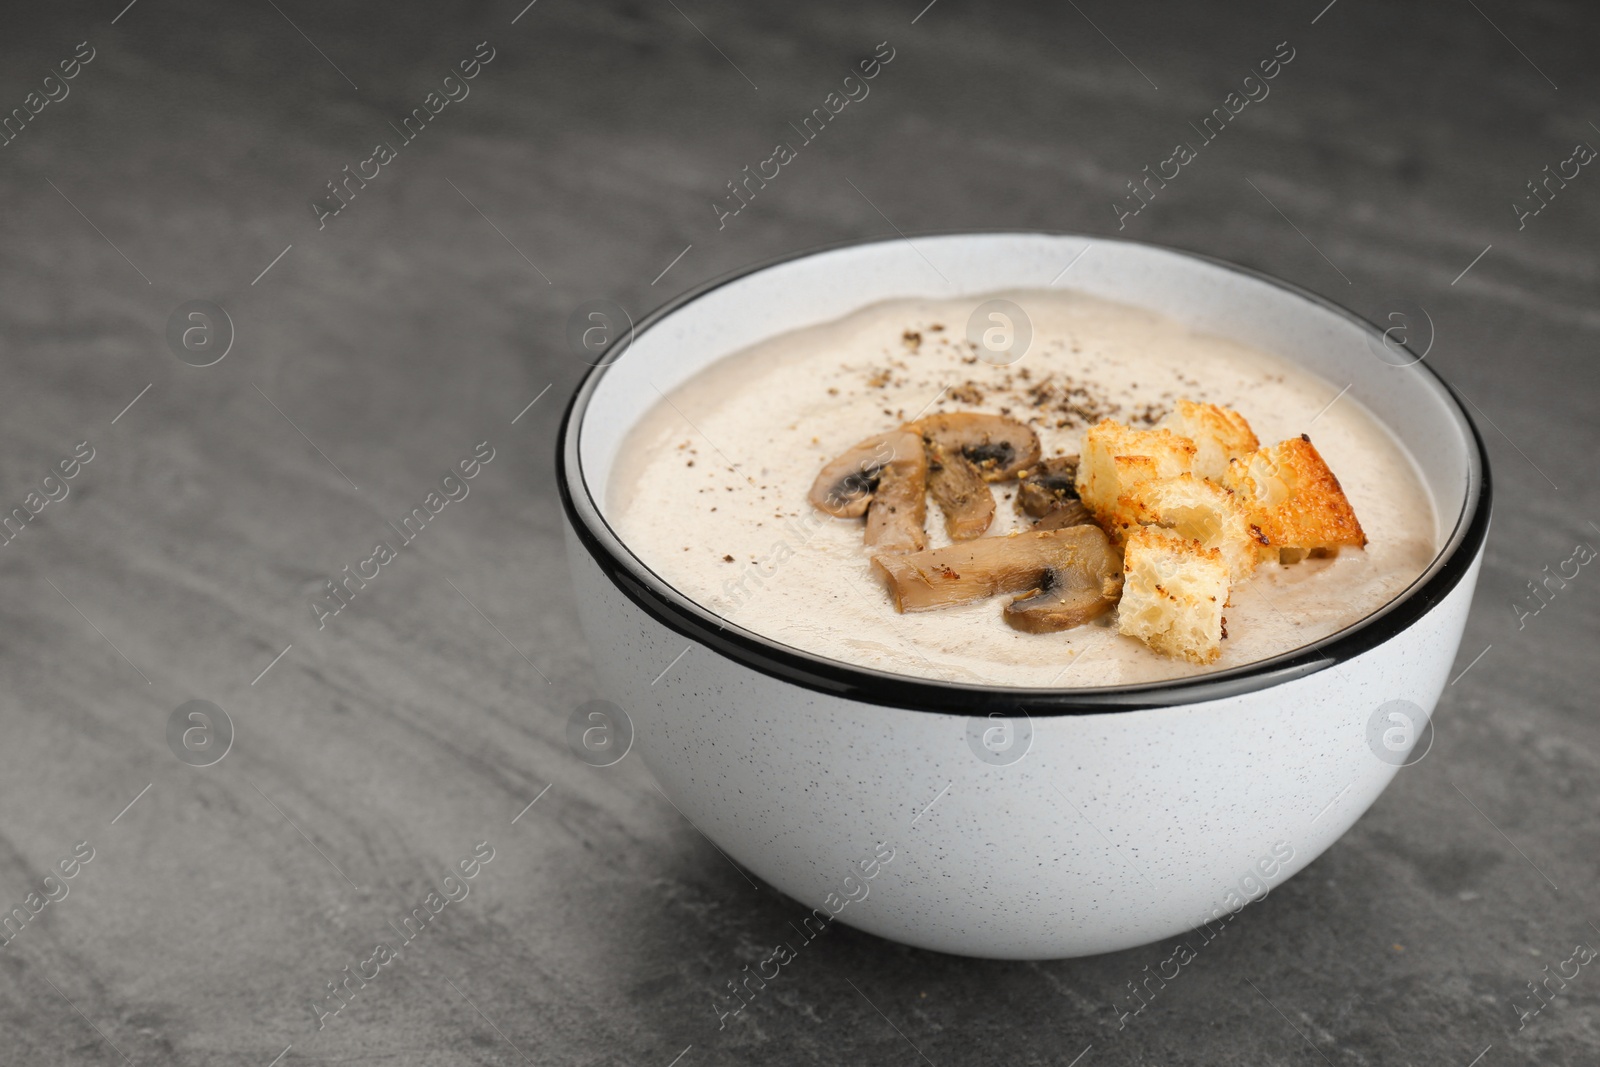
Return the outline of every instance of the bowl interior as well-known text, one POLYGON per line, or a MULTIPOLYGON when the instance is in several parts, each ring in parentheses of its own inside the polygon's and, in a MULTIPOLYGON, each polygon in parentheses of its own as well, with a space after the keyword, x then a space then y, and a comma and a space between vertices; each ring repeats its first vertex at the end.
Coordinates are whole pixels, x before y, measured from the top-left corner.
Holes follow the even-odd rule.
MULTIPOLYGON (((645 320, 580 390, 574 405, 565 446, 570 490, 578 517, 606 527, 607 490, 613 467, 628 433, 651 406, 711 363, 776 334, 833 320, 871 303, 902 297, 946 298, 1012 289, 1067 287, 1167 315, 1194 329, 1273 352, 1310 370, 1367 408, 1412 457, 1438 521, 1440 553, 1411 591, 1438 572, 1462 541, 1485 486, 1480 442, 1456 401, 1438 377, 1403 350, 1384 344, 1379 330, 1336 304, 1244 268, 1173 250, 1113 239, 1030 233, 936 235, 856 244, 799 256, 739 275, 683 298, 645 320)), ((612 546, 623 566, 645 585, 665 585, 619 542, 612 546)), ((686 604, 687 609, 727 626, 710 613, 686 604)), ((1357 627, 1387 612, 1402 596, 1357 627)))

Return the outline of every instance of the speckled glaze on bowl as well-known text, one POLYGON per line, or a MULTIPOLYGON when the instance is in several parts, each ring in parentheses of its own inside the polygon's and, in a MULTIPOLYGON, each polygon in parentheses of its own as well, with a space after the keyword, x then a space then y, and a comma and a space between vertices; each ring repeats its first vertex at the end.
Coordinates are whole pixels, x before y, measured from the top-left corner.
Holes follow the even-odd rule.
POLYGON ((857 243, 771 263, 689 293, 639 324, 582 383, 566 412, 557 458, 577 600, 604 694, 632 715, 639 752, 676 806, 735 861, 803 903, 860 929, 923 948, 994 958, 1059 958, 1112 951, 1160 940, 1232 911, 1291 876, 1335 841, 1382 793, 1405 755, 1373 740, 1386 706, 1433 711, 1458 648, 1486 540, 1491 499, 1484 445, 1449 389, 1423 362, 1399 358, 1374 327, 1327 301, 1241 267, 1141 243, 1039 233, 985 233, 857 243), (1288 356, 1363 402, 1408 448, 1441 519, 1443 549, 1421 578, 1383 609, 1321 642, 1257 664, 1170 683, 1095 689, 993 689, 893 675, 822 659, 745 631, 681 596, 632 555, 604 519, 607 478, 626 432, 652 403, 713 361, 776 333, 834 319, 871 302, 906 296, 948 297, 1047 285, 1092 244, 1069 278, 1072 288, 1160 311, 1200 329, 1288 356), (895 852, 867 881, 857 866, 880 842, 895 852))

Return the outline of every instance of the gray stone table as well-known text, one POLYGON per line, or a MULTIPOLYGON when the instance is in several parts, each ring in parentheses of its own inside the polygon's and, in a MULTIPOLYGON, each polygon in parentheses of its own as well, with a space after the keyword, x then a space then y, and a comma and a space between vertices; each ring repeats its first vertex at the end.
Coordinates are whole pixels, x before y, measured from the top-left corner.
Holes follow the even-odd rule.
POLYGON ((39 510, 0 551, 0 903, 30 915, 0 951, 0 1061, 9 1064, 937 1064, 1592 1064, 1600 1060, 1600 974, 1587 967, 1519 1033, 1511 1000, 1585 942, 1598 944, 1600 578, 1586 569, 1534 616, 1518 612, 1531 580, 1599 537, 1596 257, 1600 177, 1584 167, 1545 203, 1526 186, 1600 138, 1594 57, 1600 18, 1576 0, 1277 4, 742 4, 695 0, 462 0, 433 4, 67 0, 10 7, 0 30, 0 312, 0 507, 39 510), (1242 917, 1122 1030, 1113 1003, 1169 946, 1039 965, 932 955, 838 928, 723 1030, 712 993, 780 936, 802 907, 737 872, 660 796, 637 756, 599 771, 567 749, 567 716, 597 693, 566 573, 551 460, 558 414, 583 369, 562 338, 578 302, 608 296, 639 312, 713 276, 799 248, 899 231, 1035 227, 1112 235, 1127 182, 1158 161, 1283 41, 1294 56, 1270 85, 1120 232, 1260 267, 1377 317, 1421 306, 1435 323, 1431 361, 1470 397, 1494 458, 1499 508, 1475 609, 1433 745, 1338 845, 1242 917), (714 200, 883 41, 895 54, 870 91, 720 230, 714 200), (391 564, 320 630, 309 605, 483 441, 494 458, 391 564), (328 991, 464 860, 476 877, 336 1014, 328 991), (191 767, 168 744, 173 710, 199 699, 224 709, 234 737, 220 762, 191 767), (396 127, 465 60, 475 74, 408 140, 396 127), (168 342, 169 319, 189 300, 220 304, 232 321, 195 320, 185 363, 168 342), (337 213, 311 206, 348 167, 371 177, 337 213))

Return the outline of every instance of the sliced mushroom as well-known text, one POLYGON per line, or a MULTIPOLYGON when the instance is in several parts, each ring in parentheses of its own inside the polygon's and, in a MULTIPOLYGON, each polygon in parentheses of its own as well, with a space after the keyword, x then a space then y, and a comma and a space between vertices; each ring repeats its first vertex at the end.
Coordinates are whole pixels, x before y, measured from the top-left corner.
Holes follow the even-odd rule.
POLYGON ((986 482, 1009 480, 1039 461, 1040 443, 1032 429, 1020 422, 1005 416, 967 412, 935 414, 906 425, 905 429, 918 432, 929 445, 960 452, 977 467, 986 482))
POLYGON ((815 480, 808 497, 813 506, 833 516, 845 518, 859 517, 866 513, 878 489, 886 469, 896 464, 914 464, 925 469, 922 441, 918 435, 902 429, 876 435, 860 442, 825 466, 815 480))
POLYGON ((925 453, 914 435, 904 434, 905 441, 897 445, 894 459, 883 466, 867 512, 865 544, 893 553, 920 551, 926 547, 925 524, 928 469, 925 453))
POLYGON ((1002 611, 1005 621, 1014 628, 1032 633, 1056 632, 1085 624, 1105 613, 1118 603, 1122 591, 1123 573, 1120 556, 1100 528, 1092 526, 1073 526, 1062 532, 1089 531, 1079 535, 1080 543, 1071 559, 1047 569, 1039 587, 1012 600, 1002 611))
POLYGON ((1022 607, 1020 621, 1007 620, 1023 630, 1038 622, 1038 632, 1073 625, 1071 618, 1091 619, 1115 604, 1121 588, 1122 565, 1105 534, 1095 525, 1079 525, 1057 530, 1031 531, 1003 537, 986 538, 900 556, 874 556, 874 568, 885 578, 898 612, 933 610, 1005 593, 1026 593, 1018 600, 1046 599, 1022 607), (1050 618, 1061 622, 1060 626, 1049 625, 1050 618))
POLYGON ((987 531, 995 514, 994 497, 978 466, 959 451, 932 444, 928 446, 928 488, 944 513, 947 533, 953 541, 964 541, 979 537, 987 531))
POLYGON ((1094 522, 1092 515, 1080 500, 1070 500, 1060 505, 1037 520, 1031 528, 1036 531, 1055 530, 1094 522))
POLYGON ((1075 482, 1078 465, 1078 455, 1047 458, 1020 474, 1017 507, 1029 516, 1043 518, 1064 504, 1079 500, 1075 482))

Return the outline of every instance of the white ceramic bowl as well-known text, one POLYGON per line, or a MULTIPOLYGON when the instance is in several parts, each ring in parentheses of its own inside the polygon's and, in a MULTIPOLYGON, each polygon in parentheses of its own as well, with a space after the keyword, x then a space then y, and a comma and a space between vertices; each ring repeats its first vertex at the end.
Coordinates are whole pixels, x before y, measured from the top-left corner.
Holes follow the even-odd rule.
POLYGON ((1397 772, 1411 740, 1395 710, 1431 715, 1458 649, 1486 538, 1491 498, 1483 443, 1450 390, 1422 361, 1406 366, 1373 326, 1323 299, 1243 268, 1151 245, 1066 235, 991 232, 856 243, 770 263, 688 294, 643 321, 581 384, 566 413, 557 457, 577 600, 604 694, 632 715, 638 749, 669 798, 731 858, 822 915, 909 945, 990 958, 1057 958, 1112 951, 1160 940, 1237 909, 1309 863, 1361 816, 1397 772), (1163 312, 1197 328, 1284 355, 1339 385, 1387 424, 1412 454, 1446 532, 1439 556, 1407 591, 1373 615, 1314 645, 1245 667, 1167 683, 1099 689, 993 689, 893 675, 822 659, 744 630, 682 596, 633 556, 606 521, 606 482, 625 435, 652 403, 712 362, 773 334, 834 319, 874 301, 907 296, 947 297, 1045 285, 1092 242, 1094 250, 1072 269, 1070 287, 1163 312), (862 868, 875 849, 893 859, 862 868))

